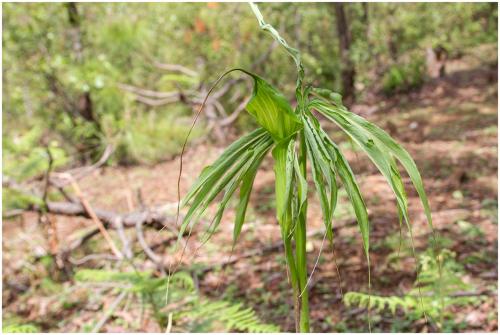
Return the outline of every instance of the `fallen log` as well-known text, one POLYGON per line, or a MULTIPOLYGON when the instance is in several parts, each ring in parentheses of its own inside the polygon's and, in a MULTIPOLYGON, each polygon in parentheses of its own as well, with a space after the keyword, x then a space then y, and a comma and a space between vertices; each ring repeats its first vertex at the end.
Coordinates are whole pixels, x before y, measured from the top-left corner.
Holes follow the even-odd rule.
MULTIPOLYGON (((120 220, 125 227, 135 227, 138 223, 153 226, 160 229, 164 227, 177 232, 177 227, 175 227, 176 219, 174 215, 168 215, 164 212, 171 206, 163 206, 141 211, 137 211, 121 214, 115 212, 94 208, 93 210, 98 218, 107 226, 112 229, 116 228, 114 224, 120 220)), ((82 204, 70 202, 47 202, 48 213, 71 216, 80 216, 90 218, 90 217, 82 204)))
MULTIPOLYGON (((92 214, 108 229, 114 229, 123 234, 123 229, 136 227, 138 238, 142 248, 147 256, 161 267, 159 263, 159 258, 147 244, 142 234, 142 226, 147 225, 159 230, 166 228, 173 232, 175 237, 179 231, 176 225, 176 217, 173 215, 169 215, 165 212, 176 204, 170 205, 122 214, 110 211, 94 208, 92 208, 92 214)), ((59 215, 74 216, 80 216, 88 218, 92 218, 87 208, 83 204, 76 202, 46 202, 46 209, 48 213, 59 215)), ((63 258, 68 258, 70 253, 81 246, 91 238, 98 234, 100 228, 96 227, 80 238, 72 242, 69 247, 62 251, 63 258)), ((32 209, 39 211, 42 209, 36 206, 32 209)), ((181 214, 179 220, 184 218, 181 214)), ((132 257, 131 253, 128 257, 132 257)), ((168 239, 173 241, 174 239, 168 239)))

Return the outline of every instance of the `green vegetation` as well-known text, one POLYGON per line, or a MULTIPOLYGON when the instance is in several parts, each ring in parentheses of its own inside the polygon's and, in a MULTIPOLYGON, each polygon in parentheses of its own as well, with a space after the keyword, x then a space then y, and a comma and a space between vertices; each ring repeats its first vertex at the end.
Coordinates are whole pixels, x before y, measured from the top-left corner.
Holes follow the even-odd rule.
POLYGON ((35 326, 28 324, 22 324, 24 325, 16 324, 7 324, 9 325, 4 325, 2 328, 2 332, 5 333, 38 333, 39 329, 35 326))
MULTIPOLYGON (((215 80, 214 75, 236 65, 265 74, 270 83, 285 83, 294 76, 294 68, 283 61, 283 52, 273 50, 276 44, 258 39, 252 17, 243 4, 218 3, 162 4, 84 4, 33 4, 5 4, 3 14, 3 96, 4 142, 42 124, 44 130, 35 140, 45 137, 57 141, 72 160, 96 159, 108 144, 116 145, 117 153, 110 162, 119 163, 152 163, 179 153, 181 140, 186 136, 181 118, 189 119, 194 102, 176 99, 178 93, 190 94, 204 88, 203 83, 215 80), (141 97, 123 88, 124 84, 150 91, 141 97), (160 67, 164 63, 182 65, 176 68, 160 67), (166 127, 174 117, 176 127, 166 127), (158 103, 166 98, 172 102, 158 103)), ((356 92, 340 92, 346 95, 360 95, 363 87, 377 82, 379 74, 384 76, 384 89, 393 92, 403 91, 419 85, 423 78, 420 65, 404 61, 412 53, 423 59, 422 50, 429 46, 442 45, 453 55, 459 55, 466 48, 482 43, 496 41, 496 5, 484 3, 429 4, 358 4, 345 5, 347 31, 351 36, 349 55, 354 67, 356 92)), ((270 21, 275 22, 301 50, 303 63, 315 77, 314 85, 338 91, 342 89, 340 37, 335 27, 335 15, 332 4, 267 4, 262 11, 270 21)), ((221 104, 233 110, 241 101, 232 101, 232 93, 221 97, 221 104)), ((294 93, 294 86, 286 83, 282 88, 287 97, 294 93)), ((243 87, 240 82, 229 93, 243 87)), ((252 125, 238 122, 246 130, 252 125)))
MULTIPOLYGON (((343 300, 346 306, 370 307, 379 313, 389 311, 394 317, 398 309, 402 311, 411 322, 427 316, 444 330, 453 325, 453 314, 449 308, 459 305, 477 304, 482 298, 473 296, 460 296, 460 292, 466 292, 472 289, 471 285, 465 283, 462 279, 463 273, 463 266, 457 263, 452 252, 444 248, 437 257, 442 260, 442 272, 440 276, 440 269, 432 250, 428 250, 419 257, 419 277, 410 291, 402 296, 378 296, 355 292, 346 293, 343 300), (443 316, 443 324, 439 324, 441 316, 443 316)), ((452 331, 457 329, 449 329, 452 331)))
POLYGON ((382 81, 383 91, 387 94, 391 94, 405 92, 420 87, 424 82, 426 74, 425 63, 424 59, 420 58, 413 59, 407 64, 398 64, 392 65, 384 75, 382 81))
MULTIPOLYGON (((114 297, 119 297, 121 302, 130 296, 135 300, 136 305, 151 308, 153 315, 161 329, 170 329, 175 324, 174 332, 185 331, 189 332, 236 331, 257 333, 266 332, 278 332, 279 328, 273 325, 265 324, 260 321, 253 310, 245 307, 240 303, 235 303, 224 301, 212 301, 202 296, 197 290, 191 275, 185 272, 178 272, 171 278, 169 288, 164 278, 154 278, 151 273, 143 272, 128 272, 109 271, 101 269, 81 269, 75 275, 76 283, 89 283, 97 286, 104 283, 111 284, 116 288, 111 292, 114 297)), ((94 323, 91 329, 94 333, 99 330, 94 323)), ((115 310, 109 310, 105 312, 113 314, 115 310)))
POLYGON ((306 257, 307 208, 308 204, 307 161, 310 165, 317 195, 320 201, 326 236, 333 248, 332 221, 337 202, 338 192, 337 177, 343 183, 355 213, 368 265, 368 284, 370 288, 369 227, 367 210, 356 179, 345 157, 321 126, 313 111, 318 112, 334 123, 362 148, 384 176, 396 197, 400 223, 404 220, 409 231, 414 255, 413 237, 408 214, 408 200, 396 160, 400 162, 408 174, 420 198, 429 224, 432 229, 430 208, 417 167, 410 155, 383 130, 347 110, 340 94, 323 88, 317 88, 307 84, 300 52, 288 45, 275 28, 265 22, 261 13, 256 5, 250 4, 262 29, 272 35, 294 60, 297 68, 296 94, 297 106, 293 109, 284 96, 275 88, 258 76, 244 70, 236 69, 224 73, 221 78, 234 71, 241 71, 254 79, 253 95, 246 107, 260 127, 231 144, 213 164, 205 168, 184 199, 183 204, 189 206, 189 210, 183 220, 179 234, 179 240, 187 229, 191 230, 218 194, 224 194, 207 232, 207 239, 216 230, 233 193, 240 187, 239 202, 234 226, 233 247, 237 242, 245 219, 245 215, 257 170, 266 154, 271 150, 274 161, 276 209, 276 216, 280 226, 285 252, 288 272, 294 294, 297 332, 309 332, 309 306, 307 285, 309 284, 306 257))
POLYGON ((3 7, 3 155, 3 332, 226 332, 331 331, 362 332, 497 331, 498 200, 497 195, 498 16, 497 3, 265 3, 259 8, 243 3, 5 3, 3 7), (430 205, 438 235, 433 234, 430 205), (196 172, 213 159, 196 180, 196 172), (70 173, 75 183, 64 180, 70 173))

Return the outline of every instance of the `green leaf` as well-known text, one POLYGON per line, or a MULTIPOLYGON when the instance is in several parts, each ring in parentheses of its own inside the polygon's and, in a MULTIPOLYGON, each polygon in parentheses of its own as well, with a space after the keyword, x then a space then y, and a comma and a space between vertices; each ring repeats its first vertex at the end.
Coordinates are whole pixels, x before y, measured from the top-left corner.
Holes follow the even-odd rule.
POLYGON ((233 142, 217 159, 214 163, 204 168, 202 172, 190 189, 190 190, 183 200, 183 205, 186 205, 200 190, 203 185, 219 180, 222 175, 244 154, 247 149, 263 138, 269 138, 270 136, 264 128, 259 128, 233 142))
POLYGON ((338 93, 327 89, 321 88, 312 88, 312 93, 330 102, 332 102, 339 107, 343 106, 342 100, 342 96, 338 93))
MULTIPOLYGON (((199 218, 205 211, 210 203, 214 200, 217 195, 225 189, 233 192, 238 185, 237 183, 242 177, 253 161, 254 153, 264 154, 269 150, 273 143, 267 131, 258 141, 252 141, 248 146, 244 142, 240 142, 240 146, 245 147, 245 151, 236 150, 231 146, 229 150, 234 152, 234 155, 225 155, 226 152, 220 157, 225 156, 230 158, 215 161, 209 170, 205 170, 200 178, 202 182, 196 183, 197 191, 193 193, 194 199, 184 219, 179 232, 179 240, 190 222, 195 219, 191 226, 194 226, 199 218), (211 173, 211 170, 216 171, 216 173, 211 173)), ((217 225, 217 219, 223 214, 219 212, 213 222, 217 225)), ((224 207, 229 199, 223 199, 224 207)))
POLYGON ((344 113, 341 113, 339 108, 317 101, 311 102, 311 107, 315 108, 329 119, 336 123, 343 130, 364 150, 372 161, 377 167, 385 178, 396 196, 398 206, 401 210, 409 229, 411 229, 409 222, 407 210, 407 201, 402 181, 396 166, 391 163, 391 157, 389 152, 379 145, 379 141, 371 136, 365 129, 347 119, 344 113))
POLYGON ((291 138, 290 140, 281 142, 276 145, 273 150, 272 153, 274 160, 275 182, 276 212, 277 218, 280 224, 284 225, 285 231, 288 232, 288 224, 284 223, 286 222, 285 215, 289 212, 290 200, 294 184, 293 179, 293 166, 294 168, 293 160, 295 159, 294 152, 295 141, 291 138))
POLYGON ((303 127, 297 115, 293 111, 288 101, 282 94, 260 77, 254 74, 248 73, 254 80, 254 84, 253 95, 246 107, 247 111, 256 119, 257 123, 267 130, 272 136, 275 141, 279 142, 290 137, 303 127))
MULTIPOLYGON (((240 193, 240 200, 237 209, 234 229, 233 232, 233 247, 239 236, 243 224, 252 186, 259 166, 272 145, 272 141, 268 141, 257 147, 254 156, 249 161, 238 178, 236 184, 237 185, 241 184, 240 193)), ((223 211, 227 203, 227 199, 225 202, 226 194, 219 207, 223 211)), ((230 187, 229 192, 233 193, 235 189, 231 188, 230 187)), ((218 219, 219 222, 222 214, 221 213, 218 219)))
POLYGON ((299 202, 298 211, 299 213, 302 209, 307 200, 308 185, 305 176, 303 175, 301 170, 299 166, 299 161, 295 153, 293 161, 295 174, 297 177, 298 182, 299 180, 298 187, 298 193, 300 197, 299 202))
POLYGON ((253 164, 248 170, 243 178, 240 189, 239 200, 238 206, 237 206, 235 222, 233 233, 233 247, 238 239, 245 219, 246 212, 252 189, 255 178, 259 167, 261 163, 265 156, 265 153, 261 158, 257 158, 253 164))
POLYGON ((255 158, 255 154, 251 159, 248 160, 241 170, 242 170, 239 176, 231 181, 226 188, 223 198, 220 203, 217 211, 215 216, 210 225, 209 230, 209 235, 207 239, 211 237, 219 225, 222 218, 224 212, 231 197, 241 182, 241 181, 253 164, 255 158))
POLYGON ((347 161, 337 146, 331 141, 328 142, 332 157, 334 156, 337 158, 334 163, 338 174, 341 179, 346 190, 355 213, 362 238, 365 255, 369 264, 369 223, 367 210, 354 174, 347 161))
POLYGON ((364 129, 386 150, 392 154, 403 166, 407 172, 418 194, 423 206, 427 220, 432 229, 433 229, 431 212, 429 202, 424 188, 422 179, 416 164, 407 151, 383 130, 377 126, 369 122, 363 118, 355 114, 349 112, 346 110, 342 109, 338 111, 354 124, 358 125, 364 129))
POLYGON ((190 207, 184 219, 179 232, 179 239, 185 231, 187 225, 191 222, 191 220, 196 214, 196 218, 200 217, 214 198, 228 185, 248 160, 252 156, 253 152, 246 151, 239 159, 232 169, 224 175, 221 175, 222 178, 205 183, 200 190, 190 207))
POLYGON ((14 323, 12 324, 6 325, 2 327, 2 332, 5 333, 38 333, 40 332, 39 328, 34 325, 30 324, 20 324, 14 323))
MULTIPOLYGON (((413 256, 417 258, 414 244, 412 230, 409 218, 406 192, 396 163, 394 157, 400 161, 407 171, 418 193, 423 205, 430 227, 434 233, 432 222, 430 209, 421 178, 415 163, 408 153, 385 132, 362 118, 352 113, 348 112, 345 107, 336 107, 324 102, 317 100, 313 100, 310 105, 338 125, 365 151, 383 175, 389 184, 396 197, 400 226, 403 218, 409 230, 413 256)), ((420 299, 423 305, 423 300, 419 290, 420 299)), ((417 282, 419 279, 419 275, 417 270, 417 282)))
POLYGON ((293 59, 296 65, 298 74, 296 87, 297 97, 301 95, 300 92, 302 86, 302 82, 304 77, 304 70, 299 50, 296 49, 290 46, 286 41, 272 25, 265 22, 261 12, 256 4, 249 2, 250 6, 259 23, 261 29, 270 33, 273 38, 284 47, 286 51, 293 59))
POLYGON ((313 124, 312 116, 308 115, 303 118, 306 146, 311 166, 312 174, 323 215, 323 218, 329 242, 333 244, 332 220, 337 201, 337 185, 335 172, 333 168, 336 157, 331 158, 323 140, 318 132, 319 124, 313 124), (327 187, 329 190, 329 198, 327 194, 327 187))

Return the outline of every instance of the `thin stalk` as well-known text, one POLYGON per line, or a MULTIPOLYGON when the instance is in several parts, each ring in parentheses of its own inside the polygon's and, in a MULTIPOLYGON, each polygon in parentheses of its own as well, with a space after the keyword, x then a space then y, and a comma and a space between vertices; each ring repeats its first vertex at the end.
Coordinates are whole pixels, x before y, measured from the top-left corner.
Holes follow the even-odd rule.
MULTIPOLYGON (((306 231, 307 201, 307 199, 300 210, 297 226, 295 233, 296 247, 297 270, 299 286, 299 291, 296 296, 296 300, 300 302, 300 318, 299 322, 300 326, 300 332, 310 332, 309 308, 308 293, 306 286, 307 282, 306 231)), ((299 166, 303 175, 306 175, 307 160, 306 159, 306 145, 303 132, 301 132, 300 141, 300 145, 299 166)))
POLYGON ((309 332, 309 315, 308 292, 306 287, 307 277, 306 247, 306 233, 305 216, 302 214, 304 211, 300 213, 298 225, 296 231, 296 253, 298 273, 299 290, 296 294, 296 298, 299 302, 300 310, 300 332, 309 332))
MULTIPOLYGON (((300 304, 298 298, 300 291, 299 282, 297 274, 297 270, 295 258, 293 253, 292 242, 291 238, 286 232, 282 231, 282 237, 284 242, 284 246, 289 278, 292 286, 294 298, 294 308, 295 316, 294 314, 295 322, 296 332, 300 332, 300 322, 299 324, 300 316, 300 304)), ((290 217, 288 215, 287 219, 290 217)))
POLYGON ((285 240, 285 253, 288 266, 289 273, 289 277, 292 285, 294 300, 294 312, 295 324, 296 332, 300 332, 300 322, 299 324, 300 316, 300 304, 298 298, 299 293, 300 295, 299 281, 297 276, 297 272, 295 264, 295 259, 293 253, 291 242, 291 239, 287 238, 285 240))

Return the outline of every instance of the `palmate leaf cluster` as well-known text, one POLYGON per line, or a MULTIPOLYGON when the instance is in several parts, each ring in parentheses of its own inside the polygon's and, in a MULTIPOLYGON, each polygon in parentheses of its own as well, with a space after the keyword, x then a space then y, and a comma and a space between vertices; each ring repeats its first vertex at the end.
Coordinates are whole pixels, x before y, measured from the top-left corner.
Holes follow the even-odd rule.
POLYGON ((417 166, 407 151, 383 130, 358 115, 352 113, 342 104, 340 95, 327 89, 307 87, 303 95, 303 103, 294 110, 281 93, 258 76, 244 71, 254 79, 254 92, 247 109, 261 127, 231 144, 215 162, 204 169, 184 199, 182 204, 190 206, 183 222, 180 235, 188 228, 192 228, 219 194, 223 194, 210 229, 211 233, 217 227, 232 195, 240 188, 234 231, 234 243, 239 237, 256 172, 267 153, 272 150, 276 180, 276 212, 285 236, 289 235, 293 228, 290 224, 296 216, 301 205, 307 197, 307 177, 299 170, 297 145, 300 140, 305 141, 316 192, 320 201, 325 225, 330 239, 332 219, 336 204, 339 179, 346 190, 357 218, 365 252, 368 256, 369 242, 369 227, 367 209, 354 174, 347 160, 338 147, 323 129, 313 112, 318 112, 337 125, 367 154, 383 175, 394 193, 401 220, 409 224, 407 197, 397 162, 401 164, 408 174, 422 202, 429 224, 432 224, 429 204, 417 166), (300 193, 301 197, 293 196, 300 193))
POLYGON ((307 272, 305 242, 308 190, 307 164, 309 164, 316 194, 320 201, 324 224, 329 242, 333 245, 332 219, 336 207, 339 181, 345 188, 356 217, 368 266, 368 282, 370 287, 369 242, 370 229, 367 209, 354 174, 342 152, 320 125, 314 113, 319 113, 335 124, 366 153, 385 178, 395 196, 401 225, 405 222, 412 238, 411 227, 408 212, 408 202, 398 163, 400 163, 408 174, 421 200, 428 222, 432 228, 430 208, 421 177, 416 165, 409 153, 383 130, 359 116, 350 112, 343 104, 340 94, 324 88, 316 88, 306 84, 300 53, 289 45, 272 26, 266 23, 257 7, 250 4, 261 28, 271 34, 293 59, 297 67, 296 98, 297 103, 295 109, 279 91, 259 76, 244 70, 239 70, 254 79, 253 95, 246 108, 260 127, 231 144, 213 164, 205 168, 183 201, 183 205, 189 205, 189 210, 182 223, 179 239, 187 228, 191 229, 218 195, 222 195, 217 211, 209 227, 207 237, 211 236, 219 224, 230 199, 236 190, 240 189, 233 235, 233 248, 239 236, 245 219, 245 214, 257 170, 267 152, 271 151, 274 162, 275 180, 276 214, 285 248, 288 269, 296 298, 301 299, 300 331, 309 331, 307 293, 306 286, 307 272))

